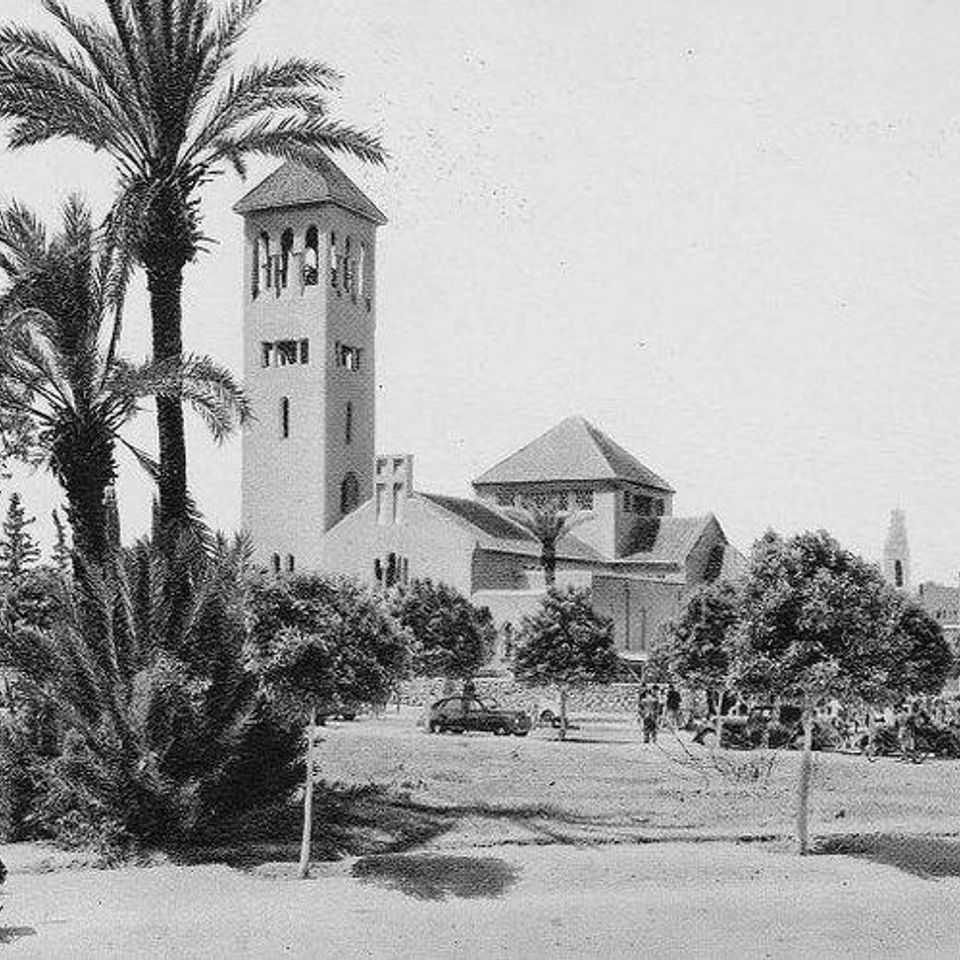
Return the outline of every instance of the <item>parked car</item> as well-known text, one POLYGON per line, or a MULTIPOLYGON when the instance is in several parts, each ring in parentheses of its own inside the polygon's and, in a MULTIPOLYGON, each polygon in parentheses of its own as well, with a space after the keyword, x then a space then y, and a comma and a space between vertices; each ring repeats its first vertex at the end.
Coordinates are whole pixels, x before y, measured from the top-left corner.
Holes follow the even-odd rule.
MULTIPOLYGON (((778 711, 768 704, 751 707, 747 713, 724 716, 722 747, 734 749, 753 749, 765 744, 771 748, 799 748, 802 744, 801 708, 790 705, 781 705, 778 711)), ((817 750, 835 750, 840 744, 840 737, 828 722, 817 718, 812 727, 812 749, 817 750)), ((694 731, 693 741, 705 745, 716 745, 716 731, 715 718, 698 723, 694 731)))
POLYGON ((525 711, 502 708, 494 701, 483 701, 476 697, 457 695, 444 698, 433 703, 430 708, 427 729, 431 733, 441 733, 446 731, 461 732, 472 730, 492 732, 496 735, 506 735, 527 736, 533 721, 525 711))

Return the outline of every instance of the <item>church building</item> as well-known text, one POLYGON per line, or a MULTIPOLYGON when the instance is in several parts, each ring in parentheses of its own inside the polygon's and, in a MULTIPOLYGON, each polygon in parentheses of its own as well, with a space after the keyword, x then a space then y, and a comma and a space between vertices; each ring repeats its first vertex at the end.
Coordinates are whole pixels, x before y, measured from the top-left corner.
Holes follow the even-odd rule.
POLYGON ((235 207, 245 222, 244 353, 245 383, 257 420, 244 431, 241 524, 252 535, 257 561, 277 574, 299 570, 321 570, 353 576, 381 590, 417 577, 446 582, 480 605, 489 607, 498 623, 517 626, 521 617, 537 608, 545 592, 539 542, 503 509, 524 502, 555 502, 582 515, 583 522, 557 544, 557 585, 589 588, 595 609, 613 619, 617 644, 625 659, 643 662, 660 627, 677 613, 686 592, 707 581, 739 575, 745 564, 714 516, 678 517, 673 514, 674 489, 667 482, 584 418, 571 415, 473 480, 473 498, 452 497, 416 489, 412 455, 375 453, 376 230, 386 222, 382 213, 330 159, 322 158, 314 169, 289 161, 247 194, 235 207))

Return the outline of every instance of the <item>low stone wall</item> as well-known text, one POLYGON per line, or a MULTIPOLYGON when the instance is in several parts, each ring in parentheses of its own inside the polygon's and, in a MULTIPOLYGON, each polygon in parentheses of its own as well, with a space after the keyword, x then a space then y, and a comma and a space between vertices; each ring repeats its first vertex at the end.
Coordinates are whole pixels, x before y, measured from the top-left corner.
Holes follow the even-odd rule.
MULTIPOLYGON (((594 684, 571 690, 568 699, 569 714, 620 714, 632 717, 636 715, 640 685, 636 683, 615 683, 607 685, 594 684)), ((524 709, 532 713, 538 705, 550 705, 555 709, 559 702, 559 695, 556 687, 540 687, 523 685, 508 677, 478 677, 473 681, 480 699, 493 698, 503 706, 516 709, 524 709)), ((462 682, 451 683, 440 678, 416 678, 403 684, 401 688, 401 703, 412 706, 424 706, 448 693, 458 693, 462 688, 462 682)))

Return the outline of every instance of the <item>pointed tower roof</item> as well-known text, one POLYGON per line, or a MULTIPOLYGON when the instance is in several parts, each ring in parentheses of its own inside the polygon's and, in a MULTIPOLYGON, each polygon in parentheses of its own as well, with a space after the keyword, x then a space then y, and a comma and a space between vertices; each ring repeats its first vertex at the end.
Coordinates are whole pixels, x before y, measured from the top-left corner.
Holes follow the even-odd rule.
POLYGON ((533 483, 553 481, 578 481, 625 480, 673 493, 669 484, 642 464, 628 452, 581 416, 570 416, 518 451, 497 464, 474 481, 474 486, 508 483, 533 483))
POLYGON ((240 214, 280 208, 331 203, 346 209, 378 225, 387 223, 384 215, 331 159, 318 152, 315 167, 294 161, 287 161, 239 200, 232 208, 240 214))

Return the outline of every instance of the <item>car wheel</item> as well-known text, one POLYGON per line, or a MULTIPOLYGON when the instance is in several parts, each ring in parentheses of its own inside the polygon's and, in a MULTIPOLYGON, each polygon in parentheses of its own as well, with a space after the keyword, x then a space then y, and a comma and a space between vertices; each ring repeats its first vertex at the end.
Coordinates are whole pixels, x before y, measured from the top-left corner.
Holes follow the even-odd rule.
POLYGON ((550 709, 546 709, 541 712, 539 719, 542 724, 554 725, 558 719, 550 709))
POLYGON ((711 749, 715 748, 717 745, 717 736, 715 730, 707 730, 700 736, 699 741, 702 745, 711 749))
POLYGON ((434 721, 430 721, 428 724, 428 733, 435 734, 439 732, 439 725, 434 721))
POLYGON ((509 729, 504 725, 500 725, 494 728, 493 732, 495 736, 505 736, 509 734, 509 729))
POLYGON ((514 732, 516 736, 521 737, 526 737, 530 731, 527 730, 516 730, 514 732))

